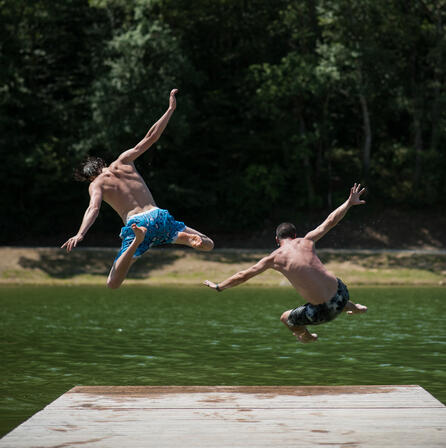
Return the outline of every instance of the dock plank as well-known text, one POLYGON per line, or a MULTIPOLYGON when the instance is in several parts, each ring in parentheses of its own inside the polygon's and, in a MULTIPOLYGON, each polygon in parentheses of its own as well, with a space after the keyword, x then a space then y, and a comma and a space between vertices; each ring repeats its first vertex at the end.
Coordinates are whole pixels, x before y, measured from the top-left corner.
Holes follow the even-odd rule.
POLYGON ((124 447, 149 447, 172 448, 181 444, 182 448, 221 447, 314 447, 324 445, 344 447, 446 447, 446 407, 419 386, 387 386, 239 386, 200 387, 196 386, 127 386, 80 386, 73 388, 0 440, 0 448, 44 448, 89 446, 105 448, 124 447))

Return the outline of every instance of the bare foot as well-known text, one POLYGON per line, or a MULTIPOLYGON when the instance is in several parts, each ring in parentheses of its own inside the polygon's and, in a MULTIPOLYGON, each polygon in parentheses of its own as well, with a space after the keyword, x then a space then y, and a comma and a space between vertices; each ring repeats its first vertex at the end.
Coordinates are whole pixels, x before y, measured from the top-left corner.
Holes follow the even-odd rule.
POLYGON ((195 249, 198 249, 202 247, 203 241, 200 235, 183 232, 178 232, 178 235, 176 240, 175 243, 189 246, 195 249))
POLYGON ((364 306, 360 304, 354 304, 354 306, 348 308, 347 313, 349 315, 357 314, 361 314, 367 312, 367 306, 364 306))
POLYGON ((317 340, 318 339, 318 335, 316 333, 312 333, 308 332, 308 330, 303 331, 305 332, 299 333, 293 332, 293 334, 300 342, 305 343, 313 342, 317 340))
POLYGON ((140 227, 135 224, 132 224, 131 227, 135 235, 135 239, 138 244, 139 244, 144 240, 147 230, 147 228, 145 227, 140 227))

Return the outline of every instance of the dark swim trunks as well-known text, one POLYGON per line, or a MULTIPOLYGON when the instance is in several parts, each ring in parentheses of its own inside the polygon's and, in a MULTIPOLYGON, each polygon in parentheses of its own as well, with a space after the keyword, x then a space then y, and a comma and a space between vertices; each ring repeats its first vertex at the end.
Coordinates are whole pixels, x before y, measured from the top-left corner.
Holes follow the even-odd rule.
POLYGON ((337 293, 328 301, 319 305, 315 305, 308 303, 292 310, 288 317, 288 326, 291 327, 297 326, 316 325, 322 324, 330 321, 336 318, 343 310, 349 299, 349 293, 345 284, 339 279, 337 279, 338 285, 337 293))
POLYGON ((174 219, 167 210, 157 208, 149 211, 133 215, 128 220, 125 226, 121 230, 120 237, 123 241, 120 250, 115 259, 115 262, 128 248, 135 237, 134 233, 131 227, 133 223, 140 227, 146 227, 147 231, 144 240, 137 248, 134 257, 139 257, 151 247, 171 243, 175 241, 179 232, 185 229, 185 224, 174 219))

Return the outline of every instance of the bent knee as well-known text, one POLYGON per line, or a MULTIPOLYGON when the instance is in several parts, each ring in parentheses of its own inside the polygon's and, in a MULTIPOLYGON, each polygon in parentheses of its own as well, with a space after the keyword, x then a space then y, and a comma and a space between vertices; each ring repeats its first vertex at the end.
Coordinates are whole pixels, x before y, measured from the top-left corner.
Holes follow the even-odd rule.
POLYGON ((291 311, 292 310, 288 310, 283 313, 282 314, 280 318, 280 319, 284 324, 288 325, 288 318, 291 311))
POLYGON ((213 250, 214 246, 214 242, 210 238, 206 238, 206 240, 204 242, 204 250, 209 251, 213 250))
POLYGON ((108 277, 106 285, 108 289, 117 289, 121 286, 122 282, 119 282, 113 279, 109 278, 108 277))
POLYGON ((214 244, 213 240, 212 240, 206 236, 201 236, 201 242, 199 246, 196 248, 202 251, 209 251, 213 250, 214 246, 214 244))

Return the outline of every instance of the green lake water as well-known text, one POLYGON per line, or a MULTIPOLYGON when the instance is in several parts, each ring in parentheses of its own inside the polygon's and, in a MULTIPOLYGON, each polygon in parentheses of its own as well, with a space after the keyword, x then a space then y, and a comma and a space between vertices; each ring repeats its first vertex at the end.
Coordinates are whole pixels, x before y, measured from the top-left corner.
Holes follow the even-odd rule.
POLYGON ((204 287, 141 287, 125 286, 115 292, 102 287, 61 287, 9 286, 0 288, 0 341, 1 345, 0 436, 6 433, 75 385, 302 385, 419 384, 446 404, 446 328, 445 324, 446 288, 385 288, 351 287, 351 299, 369 307, 369 313, 361 316, 342 315, 332 322, 315 328, 320 337, 316 343, 305 345, 297 342, 279 320, 282 312, 298 305, 297 296, 291 288, 258 288, 243 286, 220 294, 204 287))

